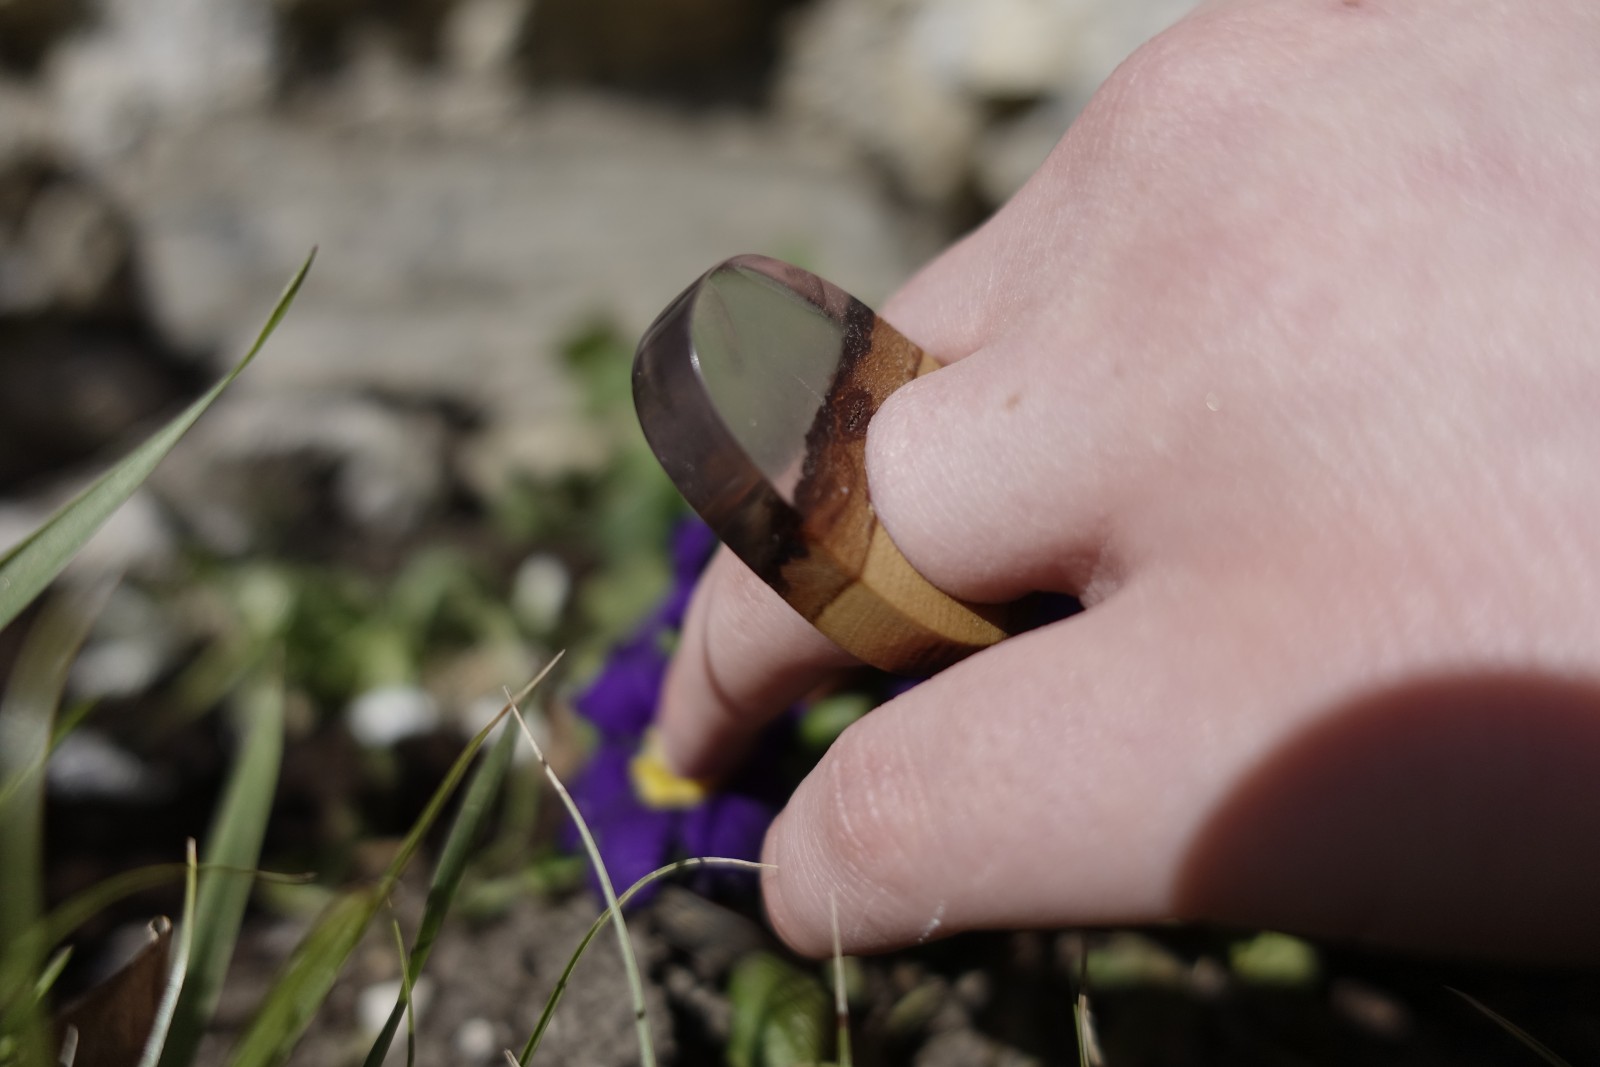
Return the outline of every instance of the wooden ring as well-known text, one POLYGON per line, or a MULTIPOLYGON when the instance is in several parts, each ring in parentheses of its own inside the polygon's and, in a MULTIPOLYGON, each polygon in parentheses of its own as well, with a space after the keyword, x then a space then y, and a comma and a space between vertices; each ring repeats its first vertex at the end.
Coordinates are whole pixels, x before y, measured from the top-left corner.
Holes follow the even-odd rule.
POLYGON ((902 385, 939 365, 861 302, 830 283, 797 267, 762 256, 744 255, 716 265, 673 301, 643 336, 635 358, 632 389, 641 426, 659 461, 688 502, 741 559, 816 628, 861 661, 898 674, 930 674, 1015 632, 1013 606, 971 604, 940 591, 910 565, 877 520, 868 492, 864 451, 868 424, 886 398, 902 385))

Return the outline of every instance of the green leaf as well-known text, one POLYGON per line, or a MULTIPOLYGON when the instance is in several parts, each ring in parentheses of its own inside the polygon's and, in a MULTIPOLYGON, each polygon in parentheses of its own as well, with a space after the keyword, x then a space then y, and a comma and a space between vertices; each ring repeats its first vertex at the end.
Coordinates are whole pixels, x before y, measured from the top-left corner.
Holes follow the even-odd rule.
POLYGON ((179 997, 183 988, 192 957, 198 875, 198 862, 193 838, 188 841, 184 905, 168 978, 156 1010, 149 1034, 138 1062, 138 1067, 154 1067, 162 1053, 179 997))
POLYGON ((459 888, 472 849, 499 793, 517 743, 516 732, 506 729, 472 779, 437 863, 414 945, 406 960, 401 993, 384 1026, 371 1048, 365 1062, 368 1067, 380 1067, 407 1009, 410 992, 425 965, 438 932, 459 888))
POLYGON ((401 964, 401 980, 398 998, 399 1009, 404 1016, 407 1026, 407 1044, 406 1067, 414 1067, 415 1059, 415 1013, 413 1009, 412 980, 410 973, 409 959, 399 921, 395 920, 392 925, 401 964))
POLYGON ((45 771, 52 740, 53 722, 66 682, 68 670, 113 584, 105 582, 89 591, 57 600, 43 612, 21 648, 0 708, 0 870, 5 872, 6 889, 0 896, 0 1037, 13 1037, 25 1064, 53 1061, 36 1000, 31 994, 53 942, 44 939, 38 920, 42 904, 42 841, 45 771))
POLYGON ((47 996, 74 953, 72 947, 68 946, 58 950, 51 956, 35 986, 35 1001, 41 1001, 47 996))
MULTIPOLYGON (((235 723, 240 728, 234 765, 206 841, 206 863, 246 870, 257 866, 279 776, 284 736, 284 696, 280 667, 268 678, 259 679, 242 696, 235 708, 235 723)), ((201 881, 195 913, 193 959, 190 978, 179 1001, 161 1060, 162 1067, 183 1067, 191 1062, 213 1014, 252 887, 252 880, 238 875, 234 870, 208 870, 201 881)))
POLYGON ((1312 945, 1300 939, 1281 933, 1266 931, 1244 941, 1234 943, 1230 948, 1230 963, 1233 971, 1242 980, 1250 984, 1284 986, 1305 986, 1316 980, 1320 967, 1317 951, 1312 945))
POLYGON ((729 996, 733 1014, 726 1059, 730 1067, 789 1067, 800 1064, 815 1064, 824 1060, 833 1008, 829 994, 820 981, 812 974, 771 953, 759 952, 748 955, 737 964, 730 979, 729 996))
POLYGON ((225 377, 157 433, 144 442, 50 518, 44 525, 0 557, 0 629, 13 620, 61 571, 111 514, 134 493, 181 437, 252 360, 281 321, 297 293, 315 257, 314 249, 289 283, 250 350, 225 377))

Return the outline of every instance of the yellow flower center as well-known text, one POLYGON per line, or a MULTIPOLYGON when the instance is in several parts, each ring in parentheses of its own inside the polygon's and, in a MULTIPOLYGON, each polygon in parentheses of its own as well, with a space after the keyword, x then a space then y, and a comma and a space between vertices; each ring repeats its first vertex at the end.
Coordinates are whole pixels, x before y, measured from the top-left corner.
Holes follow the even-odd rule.
POLYGON ((642 747, 629 763, 630 777, 635 795, 646 805, 657 810, 674 810, 694 807, 703 802, 710 793, 709 785, 701 781, 680 776, 669 769, 662 754, 656 733, 653 729, 647 732, 642 747))

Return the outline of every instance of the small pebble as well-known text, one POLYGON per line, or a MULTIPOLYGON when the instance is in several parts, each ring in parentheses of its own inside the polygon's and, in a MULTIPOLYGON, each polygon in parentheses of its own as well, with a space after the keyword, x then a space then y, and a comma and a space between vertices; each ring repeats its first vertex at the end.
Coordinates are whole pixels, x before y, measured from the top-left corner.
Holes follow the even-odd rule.
POLYGON ((1406 1007, 1392 996, 1364 983, 1349 979, 1339 979, 1332 983, 1329 994, 1334 1011, 1360 1029, 1374 1036, 1389 1040, 1401 1040, 1411 1031, 1411 1020, 1406 1007))
POLYGON ((163 799, 171 785, 138 758, 93 729, 78 728, 61 740, 51 757, 46 771, 49 790, 59 797, 75 800, 110 800, 128 802, 148 802, 163 799))
POLYGON ((559 622, 570 596, 573 581, 566 565, 556 556, 546 553, 536 553, 523 560, 513 579, 510 600, 511 607, 519 622, 533 634, 542 636, 549 633, 559 622))
MULTIPOLYGON (((358 1027, 364 1034, 375 1035, 381 1032, 401 992, 401 981, 397 978, 368 985, 358 995, 356 1005, 356 1018, 358 1027)), ((420 1016, 425 1013, 432 991, 430 979, 422 976, 412 987, 411 1006, 420 1016)), ((403 1035, 406 1023, 403 1015, 398 1033, 403 1035)))
POLYGON ((466 1062, 488 1062, 497 1058, 499 1050, 495 1025, 486 1018, 476 1017, 463 1021, 456 1031, 452 1042, 455 1052, 466 1062))
POLYGON ((389 685, 368 690, 356 698, 347 709, 347 723, 353 737, 363 746, 374 748, 387 747, 407 738, 430 732, 438 727, 440 720, 439 708, 433 697, 423 689, 410 685, 389 685))

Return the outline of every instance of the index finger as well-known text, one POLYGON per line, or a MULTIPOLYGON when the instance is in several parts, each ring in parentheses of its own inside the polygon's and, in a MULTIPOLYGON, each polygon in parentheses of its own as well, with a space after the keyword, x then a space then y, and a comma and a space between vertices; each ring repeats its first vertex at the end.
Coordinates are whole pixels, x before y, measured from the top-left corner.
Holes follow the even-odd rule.
POLYGON ((705 571, 691 599, 678 648, 667 673, 658 714, 659 737, 667 760, 678 773, 693 777, 712 777, 728 769, 743 753, 752 737, 834 671, 857 662, 813 627, 730 551, 722 548, 705 571))

